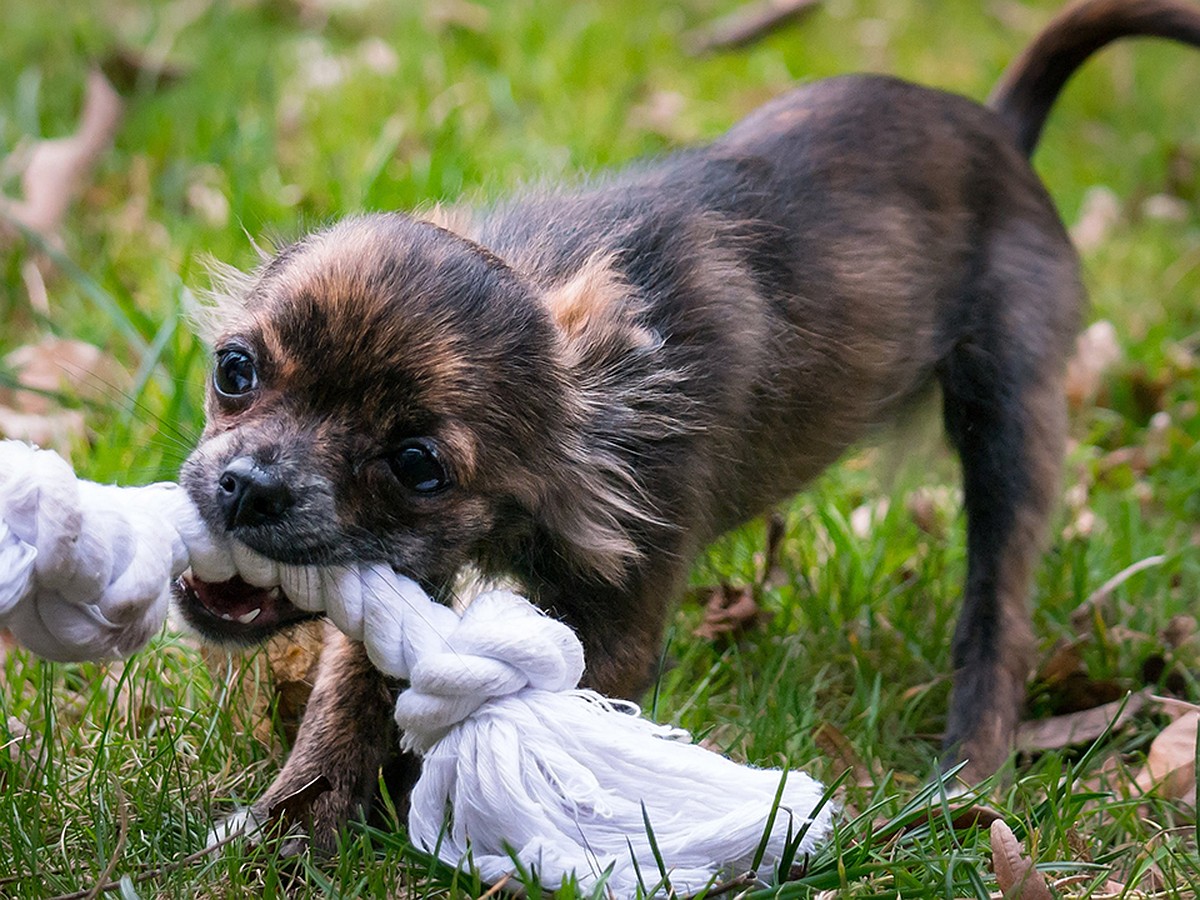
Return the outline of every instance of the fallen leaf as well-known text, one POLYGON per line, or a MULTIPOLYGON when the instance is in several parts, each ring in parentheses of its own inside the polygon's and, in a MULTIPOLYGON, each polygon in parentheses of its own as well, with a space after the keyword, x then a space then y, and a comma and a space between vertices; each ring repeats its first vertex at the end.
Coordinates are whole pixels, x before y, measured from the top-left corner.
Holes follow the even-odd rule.
POLYGON ((684 119, 683 114, 687 107, 686 98, 678 91, 656 90, 630 109, 628 119, 630 127, 642 131, 646 131, 678 143, 683 143, 696 138, 695 128, 684 119))
POLYGON ((223 227, 228 221, 230 213, 230 206, 225 175, 219 167, 208 165, 201 165, 190 171, 185 194, 189 211, 193 212, 210 227, 217 228, 223 227))
POLYGON ((0 751, 7 750, 11 760, 15 763, 20 759, 21 745, 29 736, 29 730, 22 722, 14 717, 7 717, 6 729, 11 738, 0 745, 0 751))
POLYGON ((1151 699, 1156 711, 1166 715, 1172 722, 1192 712, 1200 713, 1200 705, 1173 697, 1167 697, 1155 695, 1151 699))
POLYGON ((993 866, 998 885, 1006 900, 1054 900, 1044 876, 1036 868, 1032 860, 1025 856, 1014 834, 1003 820, 993 821, 990 827, 991 846, 993 855, 993 866))
POLYGON ((311 692, 324 640, 324 625, 320 622, 305 622, 270 637, 261 653, 256 649, 233 649, 200 644, 200 653, 211 672, 227 679, 232 656, 232 679, 239 685, 246 700, 244 726, 265 747, 278 748, 280 734, 288 744, 294 741, 304 709, 311 692))
POLYGON ((1081 647, 1088 642, 1087 638, 1070 642, 1060 642, 1051 656, 1040 668, 1035 679, 1053 684, 1059 682, 1084 671, 1081 652, 1081 647))
POLYGON ((62 407, 61 396, 84 399, 104 399, 120 391, 128 380, 123 367, 114 359, 95 346, 79 341, 48 336, 36 343, 19 347, 4 358, 4 367, 14 375, 17 387, 0 388, 0 436, 27 441, 56 450, 65 456, 86 436, 85 417, 81 411, 62 407))
POLYGON ((81 192, 92 168, 111 145, 123 110, 123 100, 98 68, 88 74, 83 108, 78 129, 68 137, 44 140, 35 145, 21 178, 22 200, 0 197, 0 218, 8 219, 52 241, 71 204, 81 192))
POLYGON ((923 532, 935 538, 941 539, 945 537, 946 529, 946 516, 938 497, 933 489, 925 487, 913 491, 907 496, 906 508, 911 520, 923 532))
POLYGON ((1112 722, 1112 729, 1117 730, 1145 706, 1151 694, 1148 688, 1132 694, 1125 700, 1114 701, 1089 709, 1044 719, 1023 722, 1019 725, 1016 740, 1017 750, 1028 752, 1059 749, 1070 746, 1089 743, 1100 737, 1112 722))
POLYGON ((1099 393, 1105 376, 1123 356, 1115 328, 1110 321, 1102 320, 1094 323, 1077 337, 1075 350, 1067 365, 1065 387, 1068 403, 1077 408, 1093 402, 1099 393))
POLYGON ((79 410, 61 410, 54 413, 33 415, 22 413, 0 405, 0 438, 26 441, 41 447, 54 450, 68 459, 71 449, 80 443, 86 435, 86 420, 79 410))
POLYGON ((706 606, 704 620, 693 632, 696 637, 711 641, 721 638, 735 639, 757 626, 765 615, 755 600, 751 588, 723 584, 712 589, 706 606))
POLYGON ((1180 614, 1171 618, 1167 625, 1163 630, 1162 639, 1166 646, 1172 649, 1178 649, 1182 646, 1192 641, 1197 632, 1197 622, 1195 617, 1187 614, 1180 614))
POLYGON ((1070 230, 1072 240, 1079 251, 1086 252, 1095 249, 1103 243, 1112 227, 1121 220, 1121 203, 1115 192, 1105 186, 1094 186, 1085 192, 1078 220, 1070 230))
POLYGON ((4 359, 4 366, 15 375, 19 388, 0 389, 0 403, 24 413, 37 414, 50 412, 56 407, 56 400, 46 394, 62 394, 82 399, 105 400, 123 388, 127 379, 124 367, 114 358, 98 347, 82 341, 49 335, 34 343, 24 345, 10 352, 4 359))
POLYGON ((1186 673, 1181 667, 1169 663, 1166 657, 1159 653, 1152 653, 1143 660, 1141 668, 1142 684, 1160 686, 1168 694, 1182 695, 1187 692, 1188 680, 1186 673))
POLYGON ((850 770, 853 783, 858 786, 872 786, 880 782, 883 773, 872 772, 842 732, 830 723, 822 722, 813 733, 813 740, 824 756, 832 761, 834 769, 839 771, 850 770))
POLYGON ((467 0, 441 0, 441 2, 428 4, 426 10, 429 25, 436 30, 455 28, 475 33, 483 33, 489 25, 491 14, 487 6, 467 0))
POLYGON ((1146 765, 1134 781, 1145 793, 1153 790, 1162 797, 1185 802, 1192 806, 1196 805, 1196 762, 1198 725, 1200 721, 1200 711, 1191 711, 1174 720, 1152 741, 1147 757, 1146 765))
MULTIPOLYGON (((994 822, 1002 818, 1002 813, 983 804, 971 804, 971 805, 951 810, 949 821, 954 831, 967 831, 972 829, 987 828, 994 822)), ((925 827, 936 821, 944 821, 941 808, 929 810, 925 815, 916 816, 903 827, 902 831, 906 833, 925 827)), ((884 828, 888 821, 887 817, 881 817, 877 822, 877 827, 884 828)))
MULTIPOLYGON (((322 623, 307 623, 273 636, 268 642, 265 650, 276 699, 276 713, 280 728, 289 744, 294 741, 304 709, 312 690, 324 640, 322 623)), ((263 720, 263 725, 270 725, 270 715, 263 720)))
POLYGON ((1176 222, 1187 222, 1191 215, 1191 206, 1185 201, 1178 197, 1162 193, 1150 195, 1142 201, 1140 209, 1142 215, 1147 219, 1154 220, 1176 222))
POLYGON ((683 43, 689 54, 696 55, 744 46, 765 36, 814 9, 821 0, 757 0, 736 8, 733 12, 683 36, 683 43))

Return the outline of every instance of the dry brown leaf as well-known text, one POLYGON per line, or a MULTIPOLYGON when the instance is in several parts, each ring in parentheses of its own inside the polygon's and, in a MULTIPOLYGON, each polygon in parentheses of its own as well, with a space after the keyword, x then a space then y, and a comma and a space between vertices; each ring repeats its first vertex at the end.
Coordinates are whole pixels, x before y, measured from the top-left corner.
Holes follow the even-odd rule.
POLYGON ((117 361, 95 346, 83 342, 48 336, 37 343, 18 347, 4 359, 5 366, 15 374, 17 383, 26 389, 0 388, 0 437, 24 440, 56 450, 65 456, 85 437, 85 418, 79 410, 62 408, 55 399, 42 392, 56 393, 87 399, 101 399, 121 390, 127 380, 124 370, 117 361))
POLYGON ((1089 743, 1102 735, 1112 722, 1112 730, 1117 730, 1146 705, 1150 696, 1149 688, 1130 695, 1126 700, 1113 701, 1090 709, 1045 719, 1022 722, 1018 729, 1016 744, 1018 750, 1029 752, 1059 749, 1070 746, 1089 743))
POLYGON ((630 127, 643 131, 647 131, 677 143, 683 143, 693 140, 696 136, 695 126, 684 119, 683 114, 687 107, 687 100, 680 92, 667 90, 655 90, 630 109, 628 120, 630 127))
POLYGON ((1074 407, 1078 408, 1094 401, 1100 391, 1104 377, 1123 356, 1115 328, 1110 321, 1102 320, 1094 323, 1077 337, 1075 351, 1068 363, 1065 384, 1068 401, 1074 407))
POLYGON ((882 775, 871 771, 842 732, 828 722, 822 722, 813 733, 813 740, 824 756, 832 761, 836 770, 850 770, 853 781, 857 786, 871 786, 878 783, 882 775))
POLYGON ((80 443, 86 434, 86 423, 83 414, 77 410, 61 410, 50 414, 34 415, 21 413, 0 405, 0 438, 26 441, 41 447, 55 450, 65 458, 69 458, 71 448, 80 443))
MULTIPOLYGON (((971 829, 988 828, 994 822, 1002 818, 1002 813, 981 803, 952 810, 949 821, 955 831, 967 831, 971 829)), ((942 811, 930 809, 925 815, 915 817, 903 827, 902 831, 906 833, 929 825, 935 821, 942 821, 942 811)), ((885 817, 880 817, 875 824, 882 829, 889 820, 885 817)))
POLYGON ((821 0, 757 0, 737 8, 729 14, 684 36, 683 43, 689 53, 696 55, 743 46, 761 38, 797 18, 811 11, 819 4, 821 0))
POLYGON ((88 74, 83 108, 78 129, 68 137, 40 141, 34 148, 21 178, 23 198, 18 200, 0 197, 0 217, 9 219, 49 240, 53 238, 71 204, 83 189, 88 175, 98 160, 110 147, 123 110, 123 101, 99 69, 94 69, 88 74))
POLYGON ((994 869, 998 884, 1006 900, 1054 900, 1044 876, 1036 868, 1032 860, 1025 856, 1011 829, 1001 819, 991 823, 990 834, 994 869))
POLYGON ((913 523, 923 532, 939 540, 945 537, 947 517, 937 494, 934 489, 923 487, 910 492, 906 501, 906 509, 913 523))
POLYGON ((712 589, 706 605, 704 620, 694 631, 695 636, 705 640, 736 639, 758 625, 765 614, 755 601, 752 590, 748 587, 738 587, 723 584, 712 589))
POLYGON ((1060 682, 1075 674, 1082 673, 1084 669, 1082 661, 1081 648, 1089 640, 1085 638, 1070 642, 1060 642, 1050 657, 1040 668, 1036 676, 1037 680, 1053 683, 1060 682))
POLYGON ((1077 249, 1086 252, 1094 249, 1103 243, 1112 227, 1120 221, 1122 212, 1119 197, 1108 187, 1096 186, 1088 189, 1084 196, 1078 220, 1070 230, 1071 237, 1077 249))
POLYGON ((9 353, 4 360, 5 366, 14 373, 20 385, 30 390, 0 389, 0 403, 24 413, 38 414, 51 412, 56 405, 54 399, 35 392, 61 393, 84 399, 102 400, 109 398, 124 387, 128 377, 119 362, 99 348, 82 341, 51 336, 44 337, 36 343, 21 346, 9 353))
POLYGON ((1187 614, 1180 614, 1171 618, 1162 634, 1162 640, 1167 647, 1177 649, 1191 642, 1197 633, 1197 622, 1195 617, 1187 614))
POLYGON ((1145 767, 1138 775, 1135 781, 1139 788, 1146 792, 1153 790, 1163 797, 1184 802, 1194 806, 1196 802, 1196 767, 1197 733, 1200 722, 1200 712, 1192 711, 1179 717, 1165 728, 1152 742, 1145 767))
POLYGON ((224 677, 229 667, 229 657, 234 656, 233 677, 243 688, 243 693, 249 702, 245 725, 265 747, 278 746, 274 725, 276 720, 286 742, 291 743, 295 738, 304 709, 311 692, 324 640, 324 625, 320 622, 305 622, 272 636, 261 653, 253 649, 233 650, 201 644, 200 653, 210 670, 224 677), (276 718, 271 715, 272 702, 276 708, 276 718))
POLYGON ((429 24, 436 30, 455 28, 476 33, 482 33, 487 29, 491 16, 489 9, 484 5, 466 0, 441 0, 441 2, 426 5, 426 13, 429 24))
POLYGON ((285 737, 290 742, 294 741, 304 709, 311 693, 323 644, 323 628, 321 623, 306 623, 271 637, 266 646, 266 655, 277 700, 277 716, 285 737))
POLYGON ((9 740, 0 746, 0 751, 7 750, 12 761, 17 762, 20 756, 21 745, 29 736, 29 730, 20 720, 10 716, 7 720, 6 729, 11 736, 9 740))
POLYGON ((1190 713, 1200 713, 1200 705, 1177 698, 1156 695, 1151 698, 1155 710, 1166 715, 1172 722, 1190 713))

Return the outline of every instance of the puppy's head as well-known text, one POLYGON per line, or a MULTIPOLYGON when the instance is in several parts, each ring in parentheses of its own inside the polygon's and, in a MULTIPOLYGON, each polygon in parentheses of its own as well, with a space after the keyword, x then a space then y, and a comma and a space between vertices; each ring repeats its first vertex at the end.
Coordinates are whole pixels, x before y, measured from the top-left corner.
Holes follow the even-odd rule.
MULTIPOLYGON (((487 250, 439 227, 398 215, 354 218, 286 248, 248 278, 235 299, 221 303, 207 403, 208 423, 200 444, 183 468, 181 480, 210 527, 271 560, 312 565, 382 561, 437 591, 462 567, 545 504, 573 413, 553 319, 519 276, 487 250)), ((176 593, 187 619, 212 638, 256 640, 305 615, 277 591, 256 591, 243 584, 209 585, 185 579, 176 593)))

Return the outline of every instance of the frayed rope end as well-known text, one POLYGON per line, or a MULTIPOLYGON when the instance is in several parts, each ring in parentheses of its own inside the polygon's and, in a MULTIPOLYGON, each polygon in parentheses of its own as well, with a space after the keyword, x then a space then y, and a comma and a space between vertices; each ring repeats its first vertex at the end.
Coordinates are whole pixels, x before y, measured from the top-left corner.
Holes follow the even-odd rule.
POLYGON ((410 807, 410 838, 451 866, 474 865, 484 880, 492 883, 514 870, 514 856, 546 888, 554 889, 571 876, 586 886, 602 878, 617 898, 664 890, 663 875, 676 893, 696 892, 723 875, 747 871, 761 852, 760 869, 771 869, 790 852, 798 859, 815 851, 830 829, 834 808, 822 802, 822 786, 804 773, 752 768, 678 738, 679 731, 636 717, 589 692, 526 690, 487 702, 428 749, 410 807))

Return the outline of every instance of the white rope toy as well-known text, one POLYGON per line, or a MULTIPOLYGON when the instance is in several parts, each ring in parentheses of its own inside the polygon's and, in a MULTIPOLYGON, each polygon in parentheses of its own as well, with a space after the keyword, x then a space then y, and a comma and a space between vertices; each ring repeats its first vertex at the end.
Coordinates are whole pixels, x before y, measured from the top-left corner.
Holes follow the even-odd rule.
MULTIPOLYGON (((345 634, 363 642, 375 667, 410 684, 395 705, 402 746, 423 755, 422 773, 411 798, 408 835, 415 844, 454 866, 474 865, 487 883, 513 871, 513 854, 548 889, 572 875, 587 887, 611 870, 605 884, 619 898, 651 890, 661 881, 655 845, 676 892, 698 891, 723 873, 747 870, 763 838, 783 773, 743 766, 679 738, 686 734, 627 713, 629 707, 576 688, 584 669, 582 647, 572 631, 515 594, 498 590, 478 597, 461 617, 385 565, 309 567, 281 565, 211 535, 184 490, 171 483, 128 489, 81 481, 58 455, 15 442, 0 442, 0 621, 19 641, 49 659, 72 660, 128 654, 159 630, 166 616, 169 583, 189 566, 204 581, 225 581, 237 574, 258 587, 279 586, 297 607, 326 613, 345 634)), ((813 852, 830 828, 831 809, 818 807, 823 789, 804 773, 789 773, 763 858, 766 867, 782 858, 788 839, 806 829, 798 855, 813 852)))

